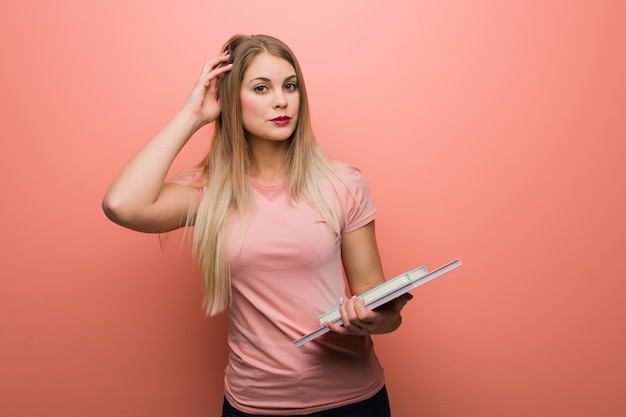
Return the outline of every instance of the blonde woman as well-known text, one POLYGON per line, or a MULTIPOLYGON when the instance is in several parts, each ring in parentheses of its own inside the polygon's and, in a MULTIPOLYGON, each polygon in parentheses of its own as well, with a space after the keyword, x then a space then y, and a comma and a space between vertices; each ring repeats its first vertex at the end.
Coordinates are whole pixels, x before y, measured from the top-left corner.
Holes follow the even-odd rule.
POLYGON ((102 201, 106 216, 122 226, 144 232, 161 233, 193 225, 193 249, 205 276, 207 315, 228 312, 230 357, 225 372, 224 416, 291 416, 382 417, 390 415, 383 371, 375 354, 370 335, 394 331, 401 323, 400 311, 410 298, 408 294, 372 312, 355 297, 385 281, 375 237, 374 222, 377 212, 364 179, 355 168, 331 160, 317 144, 312 132, 305 84, 299 64, 291 50, 280 40, 266 35, 247 36, 236 35, 227 42, 219 56, 207 62, 187 101, 173 118, 119 173, 102 201), (166 181, 166 175, 175 157, 199 127, 214 122, 214 135, 210 152, 199 166, 166 181), (332 331, 298 348, 292 342, 318 326, 317 317, 339 303, 343 326, 327 324, 332 331))

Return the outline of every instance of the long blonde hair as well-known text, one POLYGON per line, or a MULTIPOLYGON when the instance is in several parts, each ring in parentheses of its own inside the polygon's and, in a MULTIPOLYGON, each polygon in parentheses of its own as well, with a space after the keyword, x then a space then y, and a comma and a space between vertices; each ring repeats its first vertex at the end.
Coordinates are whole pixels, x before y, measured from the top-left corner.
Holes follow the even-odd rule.
POLYGON ((306 90, 300 66, 290 48, 278 39, 265 35, 244 36, 236 35, 225 44, 222 51, 228 51, 233 66, 232 70, 221 75, 219 79, 219 98, 221 106, 221 114, 215 122, 214 135, 210 151, 198 168, 203 172, 202 178, 206 179, 206 190, 193 219, 195 226, 193 241, 193 252, 203 271, 205 284, 205 306, 207 315, 214 315, 226 309, 231 297, 230 278, 229 227, 235 215, 242 219, 243 233, 252 216, 255 202, 248 178, 251 160, 251 152, 242 123, 240 96, 241 85, 245 71, 259 54, 266 53, 285 59, 295 68, 300 95, 299 114, 295 131, 289 139, 289 147, 286 159, 286 166, 288 177, 288 191, 292 201, 303 200, 312 205, 335 233, 340 234, 338 218, 323 190, 321 178, 329 178, 334 185, 336 178, 348 185, 339 167, 333 163, 317 143, 312 131, 306 90))

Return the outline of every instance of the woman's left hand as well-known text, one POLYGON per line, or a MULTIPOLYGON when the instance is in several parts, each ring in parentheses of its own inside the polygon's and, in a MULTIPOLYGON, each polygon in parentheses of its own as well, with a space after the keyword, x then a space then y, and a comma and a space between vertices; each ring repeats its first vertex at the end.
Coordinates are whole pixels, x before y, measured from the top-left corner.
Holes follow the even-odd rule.
POLYGON ((332 331, 340 334, 349 335, 365 335, 389 333, 395 330, 400 326, 402 319, 400 312, 403 308, 413 297, 410 293, 406 293, 373 310, 366 309, 363 299, 359 299, 355 296, 341 303, 339 309, 343 323, 342 325, 338 325, 327 322, 324 324, 332 331))

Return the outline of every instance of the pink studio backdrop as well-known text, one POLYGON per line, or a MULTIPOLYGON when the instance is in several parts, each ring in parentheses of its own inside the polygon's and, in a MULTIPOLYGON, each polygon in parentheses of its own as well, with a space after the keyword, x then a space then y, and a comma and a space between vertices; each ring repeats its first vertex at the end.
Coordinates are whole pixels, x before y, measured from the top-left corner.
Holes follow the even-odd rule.
MULTIPOLYGON (((127 231, 105 220, 99 201, 116 171, 181 105, 203 65, 232 33, 271 33, 287 41, 298 54, 306 74, 316 133, 331 156, 357 164, 367 176, 381 213, 376 225, 388 277, 423 264, 432 269, 458 256, 464 267, 416 291, 399 332, 374 338, 387 375, 394 417, 521 416, 625 416, 626 348, 623 252, 626 246, 626 168, 625 6, 618 1, 326 1, 162 1, 53 2, 1 0, 0 29, 2 216, 0 279, 0 415, 9 417, 136 416, 218 416, 222 395, 222 372, 226 355, 224 317, 202 318, 200 279, 177 232, 164 239, 127 231)), ((208 147, 208 129, 195 137, 176 164, 178 170, 195 163, 208 147)))

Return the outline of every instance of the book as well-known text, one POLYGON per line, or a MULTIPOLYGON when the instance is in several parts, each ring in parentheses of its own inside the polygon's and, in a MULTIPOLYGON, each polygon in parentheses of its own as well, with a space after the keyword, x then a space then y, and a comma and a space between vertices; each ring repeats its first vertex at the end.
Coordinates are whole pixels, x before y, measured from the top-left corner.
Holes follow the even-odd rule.
MULTIPOLYGON (((425 267, 420 267, 400 275, 361 295, 359 298, 365 298, 365 306, 371 310, 376 308, 398 297, 403 294, 429 282, 461 266, 461 261, 457 259, 445 265, 430 272, 427 272, 425 267)), ((309 333, 294 341, 294 344, 299 347, 312 340, 326 333, 331 330, 323 323, 328 322, 339 325, 343 323, 339 314, 339 306, 318 317, 320 324, 319 328, 309 333)))
MULTIPOLYGON (((388 280, 382 284, 358 296, 359 299, 363 299, 366 307, 371 304, 371 303, 408 284, 427 274, 427 268, 422 266, 407 272, 388 280)), ((333 323, 340 319, 339 305, 333 309, 324 314, 320 315, 318 319, 321 327, 327 322, 333 323)))

